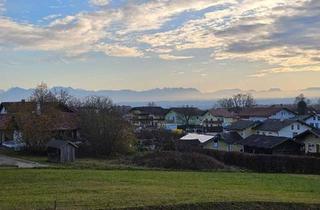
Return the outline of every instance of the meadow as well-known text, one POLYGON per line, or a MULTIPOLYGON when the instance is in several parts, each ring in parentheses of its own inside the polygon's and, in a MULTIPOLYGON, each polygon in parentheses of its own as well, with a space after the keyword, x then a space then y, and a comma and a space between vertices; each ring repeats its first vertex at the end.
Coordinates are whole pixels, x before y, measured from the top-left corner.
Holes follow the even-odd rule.
POLYGON ((253 202, 276 202, 290 204, 297 204, 301 203, 307 205, 316 204, 320 205, 320 176, 314 175, 267 174, 232 172, 201 172, 146 170, 117 170, 67 169, 25 169, 3 168, 0 172, 0 209, 110 209, 149 206, 160 206, 199 203, 243 202, 249 205, 253 202))

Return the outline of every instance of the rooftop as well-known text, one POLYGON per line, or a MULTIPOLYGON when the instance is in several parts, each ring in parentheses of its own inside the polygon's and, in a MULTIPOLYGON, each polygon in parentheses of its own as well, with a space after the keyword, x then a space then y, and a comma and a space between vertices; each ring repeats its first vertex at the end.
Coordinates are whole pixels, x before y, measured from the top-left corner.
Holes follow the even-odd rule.
POLYGON ((287 141, 293 141, 288 138, 284 137, 279 137, 260 135, 252 135, 241 141, 241 144, 245 146, 261 148, 267 149, 271 149, 287 141))
POLYGON ((258 122, 247 120, 240 120, 238 121, 237 121, 233 123, 225 129, 232 131, 230 130, 242 130, 252 127, 256 126, 258 123, 258 122))
POLYGON ((197 140, 201 143, 204 143, 216 137, 211 135, 198 134, 194 133, 190 133, 186 135, 179 139, 182 140, 186 140, 184 141, 188 140, 186 141, 191 140, 197 140))

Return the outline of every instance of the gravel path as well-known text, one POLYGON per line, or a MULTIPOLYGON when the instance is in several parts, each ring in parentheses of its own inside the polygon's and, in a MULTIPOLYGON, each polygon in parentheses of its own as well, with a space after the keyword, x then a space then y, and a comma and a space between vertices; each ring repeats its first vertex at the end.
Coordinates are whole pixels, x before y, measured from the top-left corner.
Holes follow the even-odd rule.
POLYGON ((0 166, 15 166, 19 168, 34 168, 47 167, 47 165, 36 163, 38 162, 27 161, 29 160, 24 160, 7 156, 3 155, 0 155, 0 166))

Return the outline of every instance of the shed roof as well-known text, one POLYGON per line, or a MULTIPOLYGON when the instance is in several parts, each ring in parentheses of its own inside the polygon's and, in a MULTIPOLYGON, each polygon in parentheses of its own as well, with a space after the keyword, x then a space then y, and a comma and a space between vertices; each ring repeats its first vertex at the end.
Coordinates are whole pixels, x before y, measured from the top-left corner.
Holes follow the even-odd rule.
POLYGON ((47 144, 47 145, 45 146, 59 149, 61 148, 68 144, 76 148, 78 148, 78 146, 72 142, 68 141, 61 140, 57 140, 53 139, 55 140, 50 140, 47 144))
POLYGON ((209 135, 200 134, 194 133, 190 133, 186 135, 179 139, 182 140, 197 140, 201 143, 204 143, 214 138, 215 138, 215 136, 209 135))
POLYGON ((289 139, 291 138, 283 137, 268 136, 262 135, 252 135, 241 141, 241 144, 245 146, 254 147, 258 148, 271 149, 287 141, 293 141, 289 139))

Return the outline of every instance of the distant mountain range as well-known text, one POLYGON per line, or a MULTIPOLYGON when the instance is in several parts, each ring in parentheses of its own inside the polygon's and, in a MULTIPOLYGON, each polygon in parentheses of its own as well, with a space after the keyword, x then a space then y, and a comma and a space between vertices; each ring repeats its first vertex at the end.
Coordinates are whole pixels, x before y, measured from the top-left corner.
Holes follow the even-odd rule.
MULTIPOLYGON (((144 105, 150 102, 157 102, 157 104, 165 106, 170 104, 170 106, 177 105, 187 105, 185 104, 194 105, 199 107, 202 105, 207 104, 212 106, 217 99, 231 96, 238 93, 250 93, 256 98, 259 103, 269 104, 274 103, 291 103, 294 97, 301 93, 310 98, 320 98, 320 87, 312 87, 300 90, 289 91, 285 91, 278 88, 272 88, 268 90, 263 90, 259 91, 255 90, 227 89, 217 91, 209 93, 204 93, 194 88, 159 88, 142 91, 126 90, 100 90, 96 91, 81 89, 77 89, 69 87, 54 87, 50 89, 54 92, 59 92, 60 90, 64 90, 74 97, 83 98, 90 96, 102 96, 111 98, 116 103, 130 105, 144 105)), ((0 90, 0 101, 19 101, 23 99, 28 99, 32 93, 34 89, 27 89, 16 87, 5 90, 0 90)))

